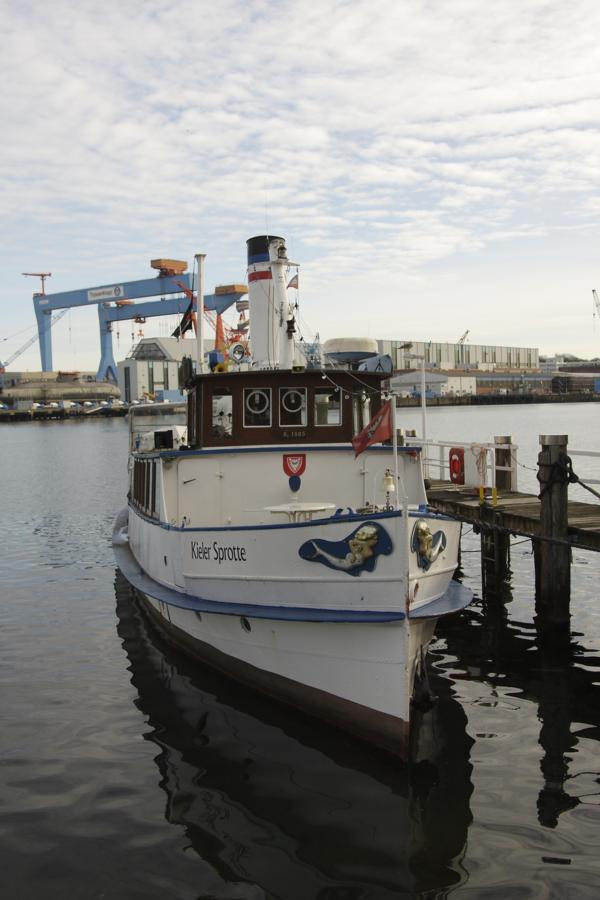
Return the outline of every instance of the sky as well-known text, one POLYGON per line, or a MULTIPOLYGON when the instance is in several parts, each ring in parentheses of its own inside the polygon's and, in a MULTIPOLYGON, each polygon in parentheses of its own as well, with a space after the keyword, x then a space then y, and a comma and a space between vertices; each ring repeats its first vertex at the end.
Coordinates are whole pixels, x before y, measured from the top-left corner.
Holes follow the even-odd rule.
MULTIPOLYGON (((600 289, 600 5, 591 1, 496 0, 492 5, 471 0, 329 0, 268 3, 261 0, 93 0, 38 2, 3 0, 0 20, 3 138, 0 148, 0 361, 9 357, 36 332, 32 296, 40 282, 22 272, 52 272, 45 289, 50 293, 120 283, 153 276, 149 261, 162 256, 192 261, 195 253, 206 252, 206 287, 246 280, 246 239, 265 232, 286 237, 290 257, 300 264, 299 302, 304 337, 356 336, 456 342, 467 329, 469 343, 538 347, 543 355, 568 352, 584 357, 600 356, 600 319, 593 315, 592 287, 600 289)), ((67 313, 53 329, 54 369, 96 370, 100 354, 96 308, 79 308, 67 313)), ((140 329, 124 322, 113 339, 116 359, 125 358, 140 329)), ((37 341, 12 364, 12 370, 41 368, 37 341)), ((141 327, 146 336, 169 334, 176 323, 156 317, 141 327)))

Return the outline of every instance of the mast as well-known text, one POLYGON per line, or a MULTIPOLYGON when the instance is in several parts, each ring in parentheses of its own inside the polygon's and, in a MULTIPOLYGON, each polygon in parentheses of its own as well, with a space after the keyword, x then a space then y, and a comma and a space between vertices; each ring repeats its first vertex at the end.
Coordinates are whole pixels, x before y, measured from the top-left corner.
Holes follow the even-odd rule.
POLYGON ((204 365, 204 261, 207 254, 199 253, 195 255, 198 273, 197 296, 197 329, 196 333, 197 343, 197 370, 198 374, 203 374, 205 366, 204 365))

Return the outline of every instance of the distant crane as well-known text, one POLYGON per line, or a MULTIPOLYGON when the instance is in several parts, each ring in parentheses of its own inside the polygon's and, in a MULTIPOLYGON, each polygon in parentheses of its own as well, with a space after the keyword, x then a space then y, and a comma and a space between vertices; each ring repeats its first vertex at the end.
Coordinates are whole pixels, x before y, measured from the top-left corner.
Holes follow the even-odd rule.
POLYGON ((595 289, 592 289, 592 293, 594 302, 594 319, 598 314, 600 317, 600 300, 597 293, 595 289))
POLYGON ((52 273, 48 272, 49 273, 39 273, 23 272, 22 275, 29 277, 39 277, 41 280, 41 290, 40 295, 45 295, 45 282, 46 278, 51 277, 52 273))
MULTIPOLYGON (((5 374, 5 369, 33 344, 38 340, 38 334, 34 334, 16 351, 4 362, 0 362, 0 375, 5 374)), ((56 314, 51 317, 46 329, 49 329, 70 310, 66 308, 61 310, 56 314)))
POLYGON ((465 352, 464 345, 466 340, 469 333, 469 328, 462 334, 457 343, 460 349, 459 348, 458 354, 460 366, 464 368, 465 362, 465 352))

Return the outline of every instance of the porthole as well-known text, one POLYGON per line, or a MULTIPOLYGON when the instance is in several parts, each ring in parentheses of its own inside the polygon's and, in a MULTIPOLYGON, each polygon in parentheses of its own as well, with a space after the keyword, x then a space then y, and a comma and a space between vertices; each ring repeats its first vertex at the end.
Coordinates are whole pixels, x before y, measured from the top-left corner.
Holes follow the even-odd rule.
POLYGON ((245 618, 244 616, 240 618, 240 623, 243 630, 248 633, 251 632, 251 625, 249 621, 246 617, 245 618))
POLYGON ((304 400, 303 392, 296 389, 290 389, 283 392, 281 402, 283 409, 287 412, 292 413, 296 413, 302 409, 304 400))
POLYGON ((262 390, 253 390, 247 394, 246 401, 246 408, 251 414, 260 415, 266 412, 269 407, 269 403, 270 399, 266 391, 262 390))

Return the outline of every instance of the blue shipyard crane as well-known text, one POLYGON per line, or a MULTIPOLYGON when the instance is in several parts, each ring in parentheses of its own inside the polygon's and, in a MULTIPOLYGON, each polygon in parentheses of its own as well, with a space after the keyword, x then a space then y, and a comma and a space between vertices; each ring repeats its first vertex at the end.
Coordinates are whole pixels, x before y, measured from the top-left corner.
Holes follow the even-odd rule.
MULTIPOLYGON (((27 350, 32 344, 38 340, 38 335, 34 334, 10 356, 3 362, 0 362, 0 374, 4 374, 6 368, 27 350)), ((65 315, 70 310, 64 309, 54 316, 50 315, 50 319, 45 324, 45 329, 48 330, 65 315)))
MULTIPOLYGON (((54 310, 97 305, 100 333, 100 360, 96 379, 116 381, 117 367, 114 358, 112 340, 112 323, 125 320, 138 320, 156 316, 181 315, 187 311, 190 302, 188 296, 193 287, 191 277, 183 272, 188 264, 176 260, 159 259, 151 261, 151 266, 158 270, 158 275, 152 278, 50 294, 34 294, 33 300, 38 326, 42 371, 52 371, 52 348, 50 330, 47 326, 47 316, 54 310), (139 303, 133 301, 149 297, 161 298, 139 303)), ((240 291, 223 294, 204 295, 204 309, 221 313, 244 295, 240 291)))

